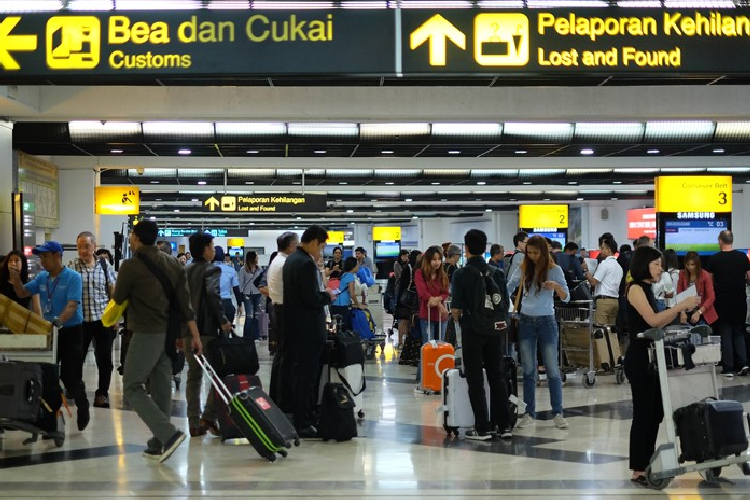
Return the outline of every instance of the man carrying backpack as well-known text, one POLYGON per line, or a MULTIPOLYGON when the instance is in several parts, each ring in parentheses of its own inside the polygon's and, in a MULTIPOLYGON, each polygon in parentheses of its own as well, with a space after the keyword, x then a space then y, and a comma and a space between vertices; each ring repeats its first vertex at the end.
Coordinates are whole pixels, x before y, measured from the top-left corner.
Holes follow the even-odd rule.
POLYGON ((492 439, 492 433, 498 433, 502 439, 511 439, 511 430, 507 383, 504 376, 502 338, 498 323, 504 322, 508 305, 507 291, 502 270, 488 266, 484 260, 487 238, 483 230, 471 229, 464 236, 467 265, 454 273, 452 285, 453 294, 452 307, 453 318, 460 323, 462 334, 463 365, 468 387, 470 401, 475 417, 475 429, 466 433, 466 439, 484 441, 492 439), (484 386, 483 367, 486 373, 490 390, 490 409, 487 408, 484 386))

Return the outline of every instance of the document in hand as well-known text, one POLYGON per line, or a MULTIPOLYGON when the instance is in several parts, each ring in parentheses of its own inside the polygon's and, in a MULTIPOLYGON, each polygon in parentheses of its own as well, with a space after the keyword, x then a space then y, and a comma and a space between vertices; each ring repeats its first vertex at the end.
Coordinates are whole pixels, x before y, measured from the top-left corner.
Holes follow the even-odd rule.
POLYGON ((675 304, 679 303, 686 299, 694 296, 697 294, 695 285, 694 284, 690 286, 685 290, 677 295, 674 300, 675 300, 675 304))

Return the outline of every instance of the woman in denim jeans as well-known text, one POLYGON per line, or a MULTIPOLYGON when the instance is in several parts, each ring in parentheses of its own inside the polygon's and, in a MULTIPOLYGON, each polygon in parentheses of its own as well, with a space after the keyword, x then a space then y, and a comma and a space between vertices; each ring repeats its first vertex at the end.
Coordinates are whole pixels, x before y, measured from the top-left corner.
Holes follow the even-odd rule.
MULTIPOLYGON (((421 262, 421 266, 414 271, 414 282, 416 287, 419 305, 418 315, 422 333, 422 340, 423 344, 431 340, 441 340, 441 333, 446 331, 448 316, 448 311, 444 303, 449 294, 449 281, 443 265, 442 249, 437 246, 432 246, 425 252, 421 262)), ((416 387, 415 391, 421 392, 421 359, 417 368, 416 387)))
POLYGON ((253 251, 249 251, 246 257, 245 265, 240 269, 239 276, 240 289, 242 293, 245 310, 245 322, 243 330, 243 337, 257 340, 261 340, 260 329, 258 317, 261 299, 261 294, 254 282, 262 275, 263 270, 258 264, 258 254, 253 251))
POLYGON ((546 369, 554 423, 557 428, 565 428, 569 426, 562 413, 562 381, 558 358, 558 344, 559 334, 554 312, 554 299, 555 295, 565 302, 569 301, 569 292, 562 269, 553 263, 545 237, 535 236, 528 240, 524 259, 508 282, 508 290, 515 290, 523 279, 519 330, 519 343, 523 374, 523 398, 527 406, 525 414, 519 422, 517 427, 522 428, 533 423, 536 416, 535 407, 535 399, 537 360, 537 343, 542 354, 544 365, 546 369))

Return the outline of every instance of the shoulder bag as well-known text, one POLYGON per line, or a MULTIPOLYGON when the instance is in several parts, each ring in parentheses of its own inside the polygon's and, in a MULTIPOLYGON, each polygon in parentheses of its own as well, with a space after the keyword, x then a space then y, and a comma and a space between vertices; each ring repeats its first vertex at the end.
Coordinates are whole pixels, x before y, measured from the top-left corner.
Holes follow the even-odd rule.
POLYGON ((514 301, 514 310, 510 317, 510 321, 508 323, 508 342, 513 343, 518 343, 519 339, 519 324, 520 318, 521 296, 523 292, 525 281, 525 274, 522 269, 522 277, 514 301))
POLYGON ((160 282, 165 294, 169 299, 168 323, 166 332, 165 343, 165 353, 173 360, 178 358, 176 343, 181 334, 183 319, 172 284, 168 278, 158 266, 148 258, 140 253, 135 253, 138 257, 156 278, 160 282))

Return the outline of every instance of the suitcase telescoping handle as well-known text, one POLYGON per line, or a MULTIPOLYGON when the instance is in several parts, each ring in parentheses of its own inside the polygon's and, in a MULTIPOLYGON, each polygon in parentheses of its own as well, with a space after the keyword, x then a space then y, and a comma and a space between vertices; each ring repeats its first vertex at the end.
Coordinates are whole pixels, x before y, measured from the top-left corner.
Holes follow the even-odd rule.
POLYGON ((194 355, 196 361, 210 379, 215 389, 226 405, 229 405, 232 395, 228 388, 214 370, 203 354, 198 355, 194 355))
POLYGON ((427 316, 428 314, 427 322, 428 336, 428 341, 433 344, 433 347, 437 347, 437 341, 444 342, 444 333, 441 329, 441 322, 439 317, 438 320, 438 339, 436 340, 431 338, 432 333, 430 313, 432 308, 429 305, 427 308, 427 316))

